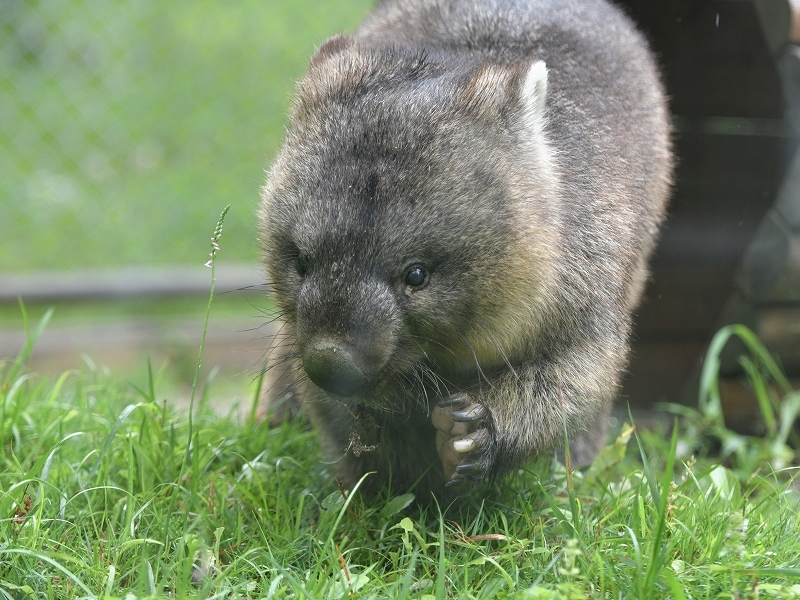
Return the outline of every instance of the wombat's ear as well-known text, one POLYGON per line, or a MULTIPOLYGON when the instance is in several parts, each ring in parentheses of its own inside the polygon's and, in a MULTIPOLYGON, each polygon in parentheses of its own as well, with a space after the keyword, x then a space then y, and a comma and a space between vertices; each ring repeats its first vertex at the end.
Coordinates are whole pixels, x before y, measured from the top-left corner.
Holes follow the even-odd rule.
POLYGON ((340 34, 337 34, 326 40, 317 50, 310 61, 310 67, 314 67, 319 65, 328 59, 342 52, 352 45, 352 40, 340 34))
POLYGON ((515 96, 515 79, 520 76, 508 67, 486 62, 480 64, 470 72, 460 82, 459 99, 465 109, 475 114, 491 118, 497 117, 507 106, 511 97, 515 96))
POLYGON ((530 64, 504 65, 485 63, 478 66, 462 83, 463 87, 460 97, 466 109, 478 114, 500 115, 511 108, 514 115, 518 115, 529 129, 540 129, 543 123, 547 84, 547 70, 544 61, 536 61, 530 64))
POLYGON ((520 99, 523 105, 525 113, 525 118, 529 126, 536 128, 540 126, 543 119, 547 89, 547 69, 544 61, 536 61, 531 64, 523 78, 520 91, 520 99))

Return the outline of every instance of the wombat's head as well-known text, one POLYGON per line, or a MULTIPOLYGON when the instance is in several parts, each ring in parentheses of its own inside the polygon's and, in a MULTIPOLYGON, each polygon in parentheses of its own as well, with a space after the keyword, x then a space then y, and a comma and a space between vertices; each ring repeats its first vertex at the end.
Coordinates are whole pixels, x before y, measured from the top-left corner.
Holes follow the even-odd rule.
POLYGON ((390 49, 369 51, 339 36, 320 48, 299 88, 286 141, 269 174, 259 215, 265 262, 278 306, 296 336, 296 347, 305 372, 314 383, 337 396, 381 400, 381 390, 462 379, 507 362, 528 336, 541 302, 553 246, 548 222, 558 217, 550 201, 556 182, 543 132, 543 108, 546 83, 544 64, 499 66, 446 62, 433 55, 403 53, 390 49))

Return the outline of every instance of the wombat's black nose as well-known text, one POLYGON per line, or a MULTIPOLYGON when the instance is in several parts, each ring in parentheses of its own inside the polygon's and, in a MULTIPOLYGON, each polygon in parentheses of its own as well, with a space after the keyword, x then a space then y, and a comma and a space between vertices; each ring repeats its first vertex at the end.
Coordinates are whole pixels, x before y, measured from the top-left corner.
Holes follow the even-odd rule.
POLYGON ((315 343, 303 356, 303 367, 310 379, 318 386, 339 396, 347 397, 352 395, 367 382, 367 377, 357 364, 352 352, 335 342, 328 340, 323 340, 315 343))

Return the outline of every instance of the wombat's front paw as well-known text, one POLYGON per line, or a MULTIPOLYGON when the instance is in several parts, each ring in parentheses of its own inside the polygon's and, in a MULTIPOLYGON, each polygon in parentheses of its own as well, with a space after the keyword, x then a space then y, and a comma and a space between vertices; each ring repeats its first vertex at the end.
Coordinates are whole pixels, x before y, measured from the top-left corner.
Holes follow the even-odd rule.
POLYGON ((468 494, 481 481, 486 479, 491 468, 491 462, 489 448, 491 441, 491 434, 488 424, 490 413, 483 405, 472 402, 467 394, 455 394, 439 402, 432 412, 432 423, 436 430, 436 447, 441 460, 448 487, 456 486, 468 494))

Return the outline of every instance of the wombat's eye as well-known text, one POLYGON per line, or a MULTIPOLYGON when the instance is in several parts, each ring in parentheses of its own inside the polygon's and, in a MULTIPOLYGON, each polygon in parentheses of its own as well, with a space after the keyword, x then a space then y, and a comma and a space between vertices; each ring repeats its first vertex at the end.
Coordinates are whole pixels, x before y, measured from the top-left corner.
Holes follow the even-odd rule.
POLYGON ((295 260, 295 267, 297 272, 300 277, 304 277, 307 272, 308 268, 308 260, 305 256, 299 255, 295 260))
POLYGON ((419 288, 425 285, 428 279, 427 273, 423 266, 419 265, 413 265, 406 271, 405 283, 410 286, 415 288, 419 288))

